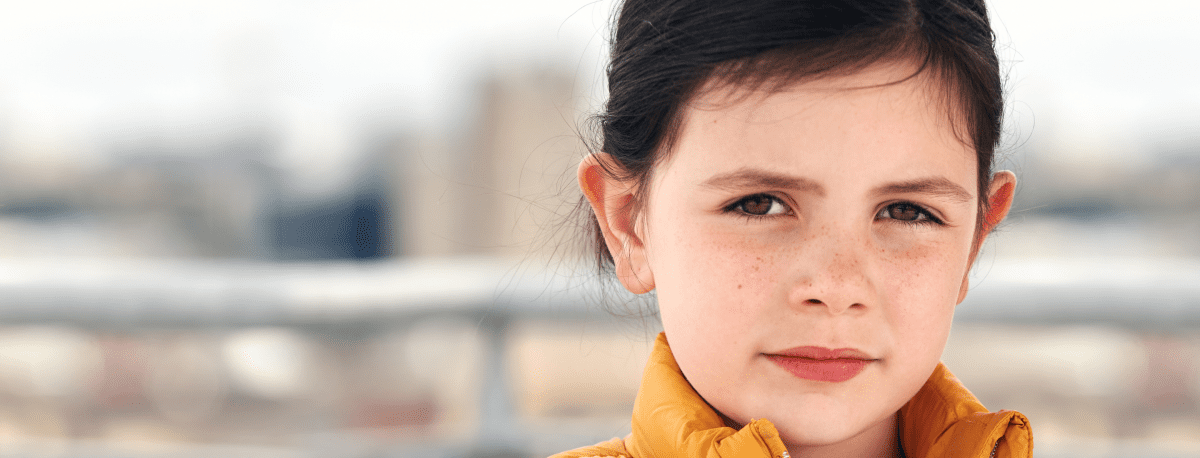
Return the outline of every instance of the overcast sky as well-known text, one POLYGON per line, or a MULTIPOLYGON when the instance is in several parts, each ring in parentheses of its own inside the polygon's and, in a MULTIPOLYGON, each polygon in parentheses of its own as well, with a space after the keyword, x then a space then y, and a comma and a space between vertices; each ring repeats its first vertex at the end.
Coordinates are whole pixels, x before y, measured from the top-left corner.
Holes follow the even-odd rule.
MULTIPOLYGON (((555 61, 578 72, 582 83, 598 82, 611 3, 573 0, 439 1, 127 0, 47 0, 32 2, 1 0, 0 5, 0 144, 7 153, 75 161, 104 160, 106 140, 145 131, 166 135, 194 135, 196 129, 220 129, 266 119, 284 136, 284 156, 311 158, 310 150, 351 152, 364 109, 422 129, 437 129, 462 116, 479 69, 555 61)), ((1127 156, 1131 151, 1174 150, 1200 143, 1200 34, 1194 33, 1200 2, 1158 0, 1135 3, 1112 1, 999 0, 991 3, 1002 58, 1011 65, 1012 118, 1019 133, 1067 158, 1127 156)))
POLYGON ((992 2, 994 25, 1001 37, 1001 55, 1014 60, 1011 86, 1014 118, 1031 126, 1035 137, 1056 154, 1071 156, 1099 156, 1130 158, 1130 153, 1184 152, 1200 153, 1200 46, 1200 34, 1195 33, 1200 14, 1200 2, 1163 0, 1140 2, 1104 0, 1088 1, 1004 0, 992 2))

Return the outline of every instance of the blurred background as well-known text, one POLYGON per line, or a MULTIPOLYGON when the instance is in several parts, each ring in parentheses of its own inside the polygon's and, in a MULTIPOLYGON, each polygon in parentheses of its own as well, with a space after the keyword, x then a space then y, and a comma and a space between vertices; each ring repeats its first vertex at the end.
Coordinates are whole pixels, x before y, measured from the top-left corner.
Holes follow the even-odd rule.
MULTIPOLYGON (((657 324, 620 292, 602 288, 578 250, 573 169, 584 152, 585 120, 604 99, 603 70, 611 1, 525 0, 502 2, 145 0, 0 2, 0 456, 305 456, 541 456, 628 433, 629 412, 657 324)), ((1004 161, 1020 178, 1015 211, 980 256, 971 293, 960 308, 944 360, 991 409, 1018 409, 1032 418, 1039 457, 1200 456, 1200 114, 1199 3, 1163 0, 1146 2, 998 0, 990 3, 1011 93, 1004 161)))

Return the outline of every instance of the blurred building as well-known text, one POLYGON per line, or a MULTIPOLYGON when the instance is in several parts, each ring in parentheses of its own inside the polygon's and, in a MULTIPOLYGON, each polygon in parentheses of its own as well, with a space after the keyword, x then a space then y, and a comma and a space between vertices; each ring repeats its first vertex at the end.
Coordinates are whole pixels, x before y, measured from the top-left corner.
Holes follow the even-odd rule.
POLYGON ((276 131, 261 125, 170 140, 152 136, 108 145, 111 160, 89 169, 61 163, 47 170, 45 164, 8 163, 2 170, 0 228, 8 234, 8 243, 0 243, 0 253, 10 255, 182 256, 289 260, 370 259, 399 255, 433 256, 459 254, 489 254, 521 257, 533 251, 558 251, 557 242, 538 239, 554 233, 577 196, 573 171, 582 150, 574 122, 578 115, 574 74, 554 67, 493 71, 479 81, 477 111, 462 114, 469 122, 448 132, 417 132, 400 124, 375 123, 357 142, 359 160, 343 188, 316 195, 294 191, 296 178, 272 163, 281 142, 276 131))
POLYGON ((556 235, 579 196, 573 172, 583 153, 575 121, 583 114, 577 101, 580 96, 575 74, 565 68, 513 65, 493 69, 485 74, 478 87, 477 112, 465 113, 468 128, 443 136, 411 135, 398 142, 394 161, 388 163, 394 195, 400 210, 393 215, 393 225, 399 228, 397 242, 405 254, 424 256, 460 254, 484 254, 516 257, 549 255, 560 250, 556 235))

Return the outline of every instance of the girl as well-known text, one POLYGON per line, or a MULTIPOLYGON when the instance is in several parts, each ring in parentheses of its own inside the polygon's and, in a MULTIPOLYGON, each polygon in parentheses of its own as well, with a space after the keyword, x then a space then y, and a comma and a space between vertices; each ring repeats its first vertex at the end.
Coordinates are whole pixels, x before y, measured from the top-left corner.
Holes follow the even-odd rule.
POLYGON ((663 327, 639 388, 629 436, 557 455, 561 457, 609 456, 654 457, 1026 457, 1033 443, 1027 420, 1017 412, 989 413, 939 362, 955 309, 968 290, 967 273, 985 236, 1007 215, 1016 179, 1010 171, 991 172, 1001 121, 1001 82, 987 14, 981 0, 626 0, 619 11, 608 74, 610 97, 601 118, 603 148, 581 161, 579 183, 594 213, 601 261, 634 294, 655 291, 663 327))

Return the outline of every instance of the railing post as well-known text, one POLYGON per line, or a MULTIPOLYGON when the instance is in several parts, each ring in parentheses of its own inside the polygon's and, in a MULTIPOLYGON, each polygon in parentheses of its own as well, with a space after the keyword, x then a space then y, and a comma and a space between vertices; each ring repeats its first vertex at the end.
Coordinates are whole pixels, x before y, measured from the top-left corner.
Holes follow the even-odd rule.
POLYGON ((506 311, 492 309, 485 311, 479 322, 479 331, 483 345, 483 376, 479 418, 480 420, 475 449, 471 454, 475 457, 523 457, 528 446, 524 432, 518 427, 517 414, 509 381, 507 354, 507 331, 511 318, 506 311))

